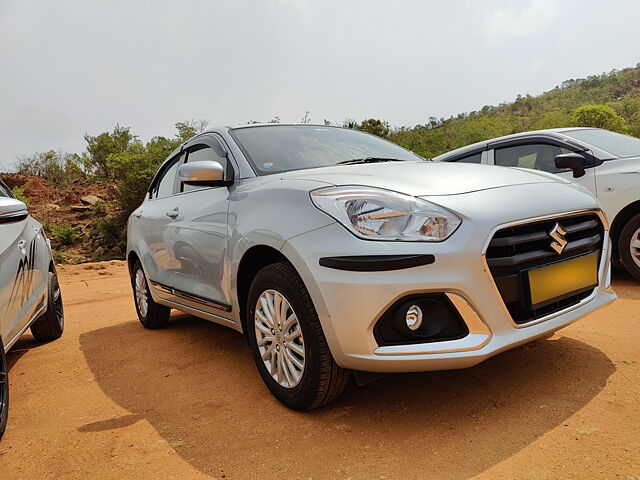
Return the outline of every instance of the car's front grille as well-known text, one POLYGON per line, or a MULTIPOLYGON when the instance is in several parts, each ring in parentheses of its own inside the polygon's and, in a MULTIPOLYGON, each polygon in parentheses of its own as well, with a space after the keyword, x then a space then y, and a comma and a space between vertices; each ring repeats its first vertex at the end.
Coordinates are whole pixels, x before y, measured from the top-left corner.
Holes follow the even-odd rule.
POLYGON ((576 304, 593 293, 593 287, 562 296, 540 305, 532 306, 529 287, 528 270, 582 256, 597 251, 599 259, 605 233, 603 224, 597 214, 589 213, 567 217, 561 217, 519 225, 502 229, 495 233, 489 244, 486 254, 486 261, 503 300, 515 323, 524 324, 564 309, 576 304), (554 241, 550 234, 558 224, 562 239, 566 240, 566 245, 559 255, 551 245, 554 241))

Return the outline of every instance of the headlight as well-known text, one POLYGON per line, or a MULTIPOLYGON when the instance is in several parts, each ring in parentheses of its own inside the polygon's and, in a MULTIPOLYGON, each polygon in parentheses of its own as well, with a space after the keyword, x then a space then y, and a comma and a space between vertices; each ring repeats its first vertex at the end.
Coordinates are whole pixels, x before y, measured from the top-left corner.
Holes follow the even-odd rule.
POLYGON ((371 240, 418 241, 437 242, 445 240, 455 231, 462 221, 458 216, 435 204, 415 197, 377 188, 353 186, 323 188, 311 192, 311 199, 317 207, 337 220, 358 237, 371 240))

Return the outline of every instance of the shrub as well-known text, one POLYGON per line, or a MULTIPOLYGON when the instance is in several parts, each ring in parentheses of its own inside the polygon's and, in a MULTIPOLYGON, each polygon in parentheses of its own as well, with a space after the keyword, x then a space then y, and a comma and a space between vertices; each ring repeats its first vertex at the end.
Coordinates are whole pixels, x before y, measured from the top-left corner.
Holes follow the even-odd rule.
POLYGON ((624 118, 617 114, 611 107, 604 105, 585 105, 576 109, 573 114, 575 122, 577 126, 601 128, 621 133, 627 133, 629 129, 624 118))
POLYGON ((26 194, 26 190, 27 190, 31 182, 29 181, 27 182, 21 186, 16 186, 12 188, 12 192, 15 197, 19 200, 23 202, 28 206, 29 206, 30 200, 26 194))
POLYGON ((99 248, 103 252, 109 250, 118 257, 124 258, 126 250, 126 218, 122 215, 115 215, 94 220, 88 225, 92 243, 96 247, 96 255, 94 255, 94 260, 100 260, 102 255, 98 250, 99 248))
POLYGON ((55 240, 59 245, 66 246, 72 245, 76 241, 78 234, 78 232, 76 228, 63 224, 55 224, 50 226, 51 233, 55 240))
POLYGON ((104 216, 106 213, 106 203, 105 201, 100 199, 94 205, 90 207, 90 211, 93 215, 100 216, 104 216))

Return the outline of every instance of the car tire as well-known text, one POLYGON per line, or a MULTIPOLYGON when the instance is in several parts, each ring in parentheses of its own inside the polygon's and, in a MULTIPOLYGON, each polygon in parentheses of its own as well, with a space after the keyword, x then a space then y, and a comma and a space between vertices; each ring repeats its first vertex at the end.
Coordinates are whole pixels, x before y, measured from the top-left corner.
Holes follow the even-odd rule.
POLYGON ((0 440, 5 432, 8 418, 9 398, 8 367, 4 350, 4 346, 2 341, 0 338, 0 440))
POLYGON ((621 262, 627 271, 636 279, 640 281, 640 212, 630 219, 623 228, 620 234, 618 245, 618 249, 621 262))
POLYGON ((267 387, 278 400, 289 408, 297 410, 311 410, 332 401, 340 395, 348 384, 351 372, 338 366, 332 356, 311 298, 301 278, 290 264, 282 262, 269 265, 258 272, 251 285, 247 301, 245 324, 249 344, 258 370, 267 387))
POLYGON ((57 276, 54 272, 48 272, 48 286, 47 309, 31 326, 31 332, 35 339, 40 342, 47 342, 55 340, 62 336, 64 329, 64 313, 62 297, 57 276))
POLYGON ((139 261, 137 261, 133 268, 131 277, 135 306, 139 321, 146 329, 157 329, 166 326, 169 321, 171 308, 156 303, 151 295, 145 273, 139 261))

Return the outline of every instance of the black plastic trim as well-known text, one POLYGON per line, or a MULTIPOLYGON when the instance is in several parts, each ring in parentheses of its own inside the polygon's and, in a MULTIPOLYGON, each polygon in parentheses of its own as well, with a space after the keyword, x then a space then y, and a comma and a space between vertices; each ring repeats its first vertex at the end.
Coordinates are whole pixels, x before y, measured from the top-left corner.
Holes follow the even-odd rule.
POLYGON ((28 217, 28 212, 24 211, 17 211, 19 212, 14 212, 2 215, 0 215, 0 224, 18 222, 24 220, 28 217))
POLYGON ((222 310, 226 312, 232 312, 232 306, 215 300, 214 300, 187 292, 159 283, 160 282, 151 281, 152 285, 157 288, 163 291, 185 299, 193 301, 222 310))
POLYGON ((341 270, 366 272, 377 271, 386 271, 404 269, 419 266, 431 264, 435 262, 435 256, 430 254, 424 255, 381 255, 359 256, 324 257, 319 260, 320 265, 326 267, 341 270))

